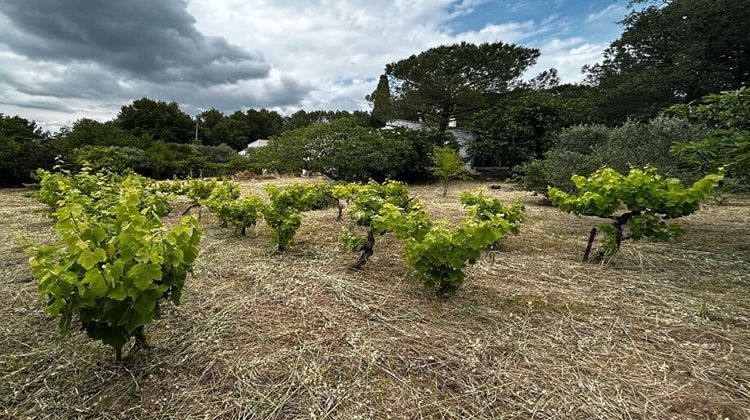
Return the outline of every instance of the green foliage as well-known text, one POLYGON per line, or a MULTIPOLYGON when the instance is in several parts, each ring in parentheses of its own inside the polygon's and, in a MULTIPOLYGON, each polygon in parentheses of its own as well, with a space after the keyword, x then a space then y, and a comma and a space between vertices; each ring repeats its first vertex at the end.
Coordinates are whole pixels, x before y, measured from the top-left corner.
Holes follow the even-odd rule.
POLYGON ((339 240, 344 248, 348 250, 360 250, 364 245, 366 240, 363 236, 352 233, 351 231, 345 228, 342 228, 340 234, 339 240))
POLYGON ((128 105, 122 107, 116 119, 116 125, 137 137, 145 137, 155 140, 177 143, 190 143, 194 137, 194 124, 191 117, 182 111, 176 102, 169 103, 145 98, 141 98, 128 105))
POLYGON ((40 167, 51 167, 53 163, 53 154, 50 148, 50 142, 47 135, 33 122, 20 117, 14 117, 6 116, 0 113, 0 187, 9 186, 17 186, 23 183, 31 181, 33 172, 40 167))
POLYGON ((220 184, 217 180, 191 179, 185 182, 184 193, 189 198, 195 203, 200 203, 205 200, 209 199, 209 198, 213 192, 220 184))
POLYGON ((486 198, 481 190, 476 193, 465 191, 460 194, 460 203, 465 206, 469 215, 480 221, 490 220, 493 216, 497 215, 501 217, 509 223, 511 233, 518 234, 520 230, 520 226, 523 221, 525 210, 525 206, 521 201, 517 201, 509 206, 504 204, 499 199, 494 199, 486 198))
POLYGON ((75 173, 65 170, 50 172, 39 169, 36 174, 39 181, 39 187, 34 193, 35 199, 55 209, 64 206, 69 200, 75 200, 89 213, 100 212, 104 214, 111 212, 111 207, 123 188, 131 186, 149 191, 151 193, 142 195, 143 201, 139 203, 139 209, 152 208, 160 217, 168 214, 171 209, 166 194, 156 190, 151 180, 134 174, 125 176, 109 172, 98 172, 92 173, 88 167, 84 167, 80 172, 75 173))
POLYGON ((27 249, 33 274, 38 281, 40 296, 45 300, 47 313, 58 318, 62 334, 68 333, 76 318, 89 336, 114 347, 118 353, 131 336, 143 336, 143 328, 159 316, 161 298, 169 298, 174 304, 179 304, 182 288, 197 256, 201 232, 198 222, 191 217, 185 217, 170 229, 165 228, 160 218, 165 214, 165 196, 149 189, 149 181, 135 175, 122 178, 113 175, 81 173, 73 175, 63 172, 42 174, 40 197, 50 204, 56 197, 55 228, 61 239, 51 246, 30 245, 27 249))
POLYGON ((516 168, 515 171, 523 188, 545 195, 549 186, 569 192, 575 191, 575 186, 570 180, 575 173, 586 177, 605 165, 621 172, 627 172, 631 166, 651 166, 668 175, 691 181, 696 180, 699 176, 695 170, 675 159, 670 149, 675 142, 685 139, 700 139, 706 135, 706 129, 681 118, 667 117, 658 117, 646 123, 629 121, 621 126, 612 128, 601 125, 575 126, 564 129, 556 136, 554 147, 546 153, 544 159, 534 161, 516 168))
POLYGON ((119 173, 125 173, 131 171, 135 164, 134 160, 130 155, 110 146, 84 146, 73 150, 73 161, 77 167, 88 167, 95 171, 109 171, 119 173))
POLYGON ((388 76, 384 74, 380 76, 378 84, 374 92, 366 97, 365 99, 372 104, 373 108, 371 115, 372 125, 375 127, 383 127, 392 118, 393 114, 388 76))
POLYGON ((589 81, 598 91, 597 106, 609 123, 620 123, 629 118, 647 119, 653 117, 666 106, 692 101, 710 93, 747 86, 750 69, 750 9, 745 1, 729 0, 671 0, 655 2, 647 7, 635 7, 621 23, 624 28, 622 35, 605 50, 603 62, 588 68, 589 81))
POLYGON ((383 206, 387 203, 402 209, 406 209, 410 206, 411 200, 408 195, 408 190, 405 183, 389 180, 381 184, 371 181, 364 185, 352 184, 346 187, 339 186, 336 191, 339 197, 346 198, 350 205, 349 209, 349 213, 351 220, 360 226, 370 228, 374 217, 379 214, 383 206))
POLYGON ((638 169, 633 167, 627 175, 623 175, 611 168, 604 167, 588 177, 576 176, 572 179, 578 190, 578 194, 570 194, 555 188, 550 188, 548 195, 553 204, 563 211, 578 215, 586 215, 612 219, 613 223, 598 226, 604 234, 604 245, 598 255, 603 256, 612 255, 618 251, 623 240, 631 238, 638 239, 646 237, 663 240, 681 233, 679 226, 666 224, 665 220, 679 218, 696 212, 700 206, 700 202, 711 194, 723 177, 721 174, 708 175, 694 183, 692 187, 686 188, 679 179, 663 177, 653 168, 638 169), (623 230, 627 226, 631 232, 630 236, 626 236, 623 230), (626 209, 619 215, 614 215, 623 208, 626 209))
POLYGON ((271 184, 266 185, 266 189, 270 202, 262 208, 263 217, 266 222, 274 231, 274 238, 278 245, 279 252, 285 250, 291 242, 294 235, 301 224, 301 212, 309 210, 319 204, 321 194, 320 185, 312 184, 293 183, 281 189, 271 184))
POLYGON ((337 110, 338 111, 320 110, 308 111, 300 110, 292 114, 283 118, 282 131, 294 130, 308 127, 312 125, 328 122, 344 118, 354 120, 356 125, 363 126, 369 126, 371 121, 370 114, 364 111, 353 111, 353 112, 337 110))
POLYGON ((255 225, 262 216, 262 213, 265 206, 262 200, 258 196, 250 195, 237 200, 229 200, 221 201, 209 207, 210 210, 216 213, 219 219, 232 225, 244 235, 247 228, 255 225))
POLYGON ((275 111, 250 109, 246 112, 238 111, 226 116, 215 110, 207 111, 199 115, 199 136, 204 144, 216 146, 222 144, 227 145, 237 151, 245 149, 249 143, 259 139, 265 139, 280 134, 283 118, 275 111))
POLYGON ((425 233, 422 238, 407 238, 404 245, 405 253, 405 262, 416 270, 419 277, 423 280, 426 287, 436 290, 439 296, 453 296, 465 279, 464 267, 468 264, 473 264, 479 259, 482 250, 500 241, 506 232, 510 230, 508 222, 496 215, 485 221, 467 220, 463 221, 459 227, 451 228, 441 225, 435 226, 425 233))
POLYGON ((468 152, 475 167, 513 167, 541 157, 553 144, 555 134, 563 128, 578 124, 595 122, 597 118, 591 102, 588 98, 591 94, 590 89, 567 85, 541 91, 528 89, 519 89, 502 96, 492 107, 478 112, 471 117, 469 126, 476 136, 469 144, 468 152))
POLYGON ((465 277, 464 269, 467 264, 474 264, 481 255, 481 251, 498 243, 506 233, 519 231, 524 209, 520 202, 507 207, 498 201, 484 198, 481 194, 462 193, 462 203, 467 206, 470 217, 464 220, 456 227, 449 227, 443 224, 433 224, 428 215, 424 204, 415 199, 410 199, 404 207, 391 202, 381 202, 379 208, 371 205, 370 209, 377 209, 377 214, 370 217, 370 222, 376 232, 390 232, 404 239, 405 262, 414 269, 427 287, 435 290, 439 296, 449 296, 454 294, 463 282, 465 277))
POLYGON ((673 146, 672 150, 681 158, 702 172, 712 172, 722 169, 726 172, 727 179, 735 190, 750 190, 750 89, 744 88, 708 95, 699 100, 686 105, 677 105, 670 108, 666 112, 709 127, 711 131, 703 139, 684 139, 673 146))
POLYGON ((257 150, 250 158, 255 166, 285 173, 298 174, 304 169, 321 173, 335 180, 355 181, 382 180, 393 178, 402 179, 424 177, 429 161, 429 154, 433 145, 443 145, 451 136, 443 134, 402 129, 392 130, 378 130, 360 125, 352 118, 340 118, 335 120, 285 132, 270 141, 268 145, 257 150))
POLYGON ((443 196, 447 196, 448 185, 451 180, 465 178, 468 174, 465 164, 456 150, 447 146, 435 146, 433 152, 433 165, 430 169, 433 175, 439 179, 443 186, 443 196))
POLYGON ((470 111, 484 106, 488 95, 502 93, 508 90, 510 85, 519 78, 528 67, 534 64, 539 55, 539 51, 501 42, 477 44, 463 42, 458 44, 439 46, 402 60, 386 65, 386 75, 392 78, 394 85, 395 104, 402 114, 413 115, 418 113, 426 117, 428 122, 437 126, 444 132, 452 118, 463 118, 470 111))

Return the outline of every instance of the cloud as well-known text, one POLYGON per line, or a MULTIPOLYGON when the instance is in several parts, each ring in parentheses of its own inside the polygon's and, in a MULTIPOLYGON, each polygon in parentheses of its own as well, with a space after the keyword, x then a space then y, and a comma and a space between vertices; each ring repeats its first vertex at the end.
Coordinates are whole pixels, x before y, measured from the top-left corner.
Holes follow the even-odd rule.
POLYGON ((606 18, 611 19, 621 18, 627 10, 625 6, 612 4, 601 10, 590 14, 586 17, 585 22, 589 23, 601 20, 606 18))
POLYGON ((72 60, 96 63, 124 76, 157 82, 173 81, 190 82, 205 86, 220 83, 231 83, 243 80, 266 77, 271 66, 264 62, 261 55, 233 45, 223 38, 205 36, 195 28, 195 19, 186 11, 187 3, 182 0, 148 0, 108 1, 70 0, 26 0, 22 1, 3 0, 0 9, 8 20, 0 31, 0 36, 13 51, 30 58, 65 63, 72 60))
POLYGON ((188 12, 186 0, 130 0, 126 1, 50 0, 0 0, 0 55, 3 65, 0 75, 0 96, 4 105, 41 110, 47 119, 50 113, 58 112, 58 119, 65 114, 71 119, 89 115, 92 109, 108 109, 110 117, 123 104, 141 96, 180 102, 189 112, 204 108, 236 109, 266 106, 271 107, 297 105, 310 89, 307 83, 277 72, 256 49, 231 43, 225 37, 205 35, 197 29, 195 18, 188 12))
MULTIPOLYGON (((500 14, 494 21, 455 28, 457 23, 476 16, 489 0, 245 0, 23 0, 0 0, 0 92, 2 113, 23 109, 24 115, 56 124, 85 116, 111 118, 122 104, 143 96, 177 102, 190 113, 213 107, 226 111, 262 106, 293 113, 296 109, 362 109, 368 106, 363 97, 373 90, 385 65, 435 46, 463 41, 515 43, 541 49, 541 59, 529 72, 528 78, 549 67, 557 67, 564 82, 581 81, 580 66, 599 60, 606 43, 579 34, 580 27, 569 18, 540 11, 534 19, 509 19, 513 8, 529 1, 507 3, 508 16, 500 14)), ((608 7, 595 13, 603 26, 603 17, 617 12, 608 7)))

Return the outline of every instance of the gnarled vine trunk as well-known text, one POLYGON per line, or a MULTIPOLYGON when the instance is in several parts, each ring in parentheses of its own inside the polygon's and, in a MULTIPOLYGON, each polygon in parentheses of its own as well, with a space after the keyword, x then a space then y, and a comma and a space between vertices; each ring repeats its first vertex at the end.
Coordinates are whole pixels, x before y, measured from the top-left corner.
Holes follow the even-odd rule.
POLYGON ((361 254, 357 262, 350 267, 353 269, 359 269, 363 267, 367 262, 369 258, 373 255, 373 249, 375 241, 375 237, 374 233, 372 229, 368 229, 367 238, 365 242, 361 248, 361 254))

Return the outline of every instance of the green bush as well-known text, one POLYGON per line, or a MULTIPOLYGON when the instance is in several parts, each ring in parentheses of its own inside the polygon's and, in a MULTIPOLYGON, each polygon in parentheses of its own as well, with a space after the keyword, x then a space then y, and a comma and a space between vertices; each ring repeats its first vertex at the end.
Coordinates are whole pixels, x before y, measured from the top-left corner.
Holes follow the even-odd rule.
POLYGON ((670 151, 675 142, 685 139, 701 139, 706 133, 705 129, 680 118, 658 117, 646 123, 630 121, 619 127, 611 128, 599 125, 577 126, 562 130, 556 138, 555 146, 546 153, 544 159, 533 161, 514 169, 521 187, 544 195, 550 186, 569 192, 575 191, 575 185, 570 181, 573 175, 589 176, 604 165, 622 172, 626 171, 632 166, 642 166, 649 165, 668 175, 688 180, 696 180, 699 174, 674 158, 670 151))
POLYGON ((710 130, 704 138, 696 139, 685 138, 673 145, 672 151, 684 161, 700 172, 710 172, 722 169, 726 172, 725 188, 729 190, 742 191, 750 191, 750 89, 742 88, 738 90, 709 95, 693 103, 674 106, 668 109, 666 113, 686 118, 696 123, 704 125, 710 130))
POLYGON ((264 169, 279 171, 283 173, 298 174, 304 169, 324 174, 334 180, 357 181, 396 179, 417 179, 429 176, 430 156, 434 145, 442 146, 451 140, 452 136, 444 133, 403 129, 381 130, 359 125, 354 119, 343 118, 328 122, 316 124, 303 128, 287 131, 272 139, 267 146, 257 149, 248 159, 256 171, 264 169))

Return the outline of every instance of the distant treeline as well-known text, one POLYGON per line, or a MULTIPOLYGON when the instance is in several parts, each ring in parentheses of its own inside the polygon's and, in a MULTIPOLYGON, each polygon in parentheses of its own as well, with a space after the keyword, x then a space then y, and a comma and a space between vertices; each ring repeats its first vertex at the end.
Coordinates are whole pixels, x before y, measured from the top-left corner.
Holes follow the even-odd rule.
MULTIPOLYGON (((228 114, 212 109, 191 118, 175 104, 143 98, 123 107, 115 119, 104 123, 83 119, 53 135, 46 134, 33 122, 10 116, 0 117, 0 183, 10 186, 29 181, 34 168, 52 166, 57 155, 69 167, 86 163, 115 170, 130 168, 152 178, 223 175, 242 170, 273 170, 296 173, 305 168, 343 179, 395 177, 405 179, 426 176, 432 146, 451 140, 441 134, 454 127, 470 130, 475 138, 463 146, 469 160, 479 166, 511 166, 530 188, 543 191, 547 183, 569 179, 569 169, 589 172, 604 164, 621 168, 631 163, 671 166, 666 170, 691 177, 732 155, 743 158, 749 116, 746 86, 750 84, 750 11, 747 0, 635 0, 621 23, 625 32, 605 50, 603 62, 583 68, 586 79, 582 84, 561 84, 556 69, 548 69, 531 78, 523 76, 539 60, 540 50, 501 42, 474 44, 464 42, 436 47, 386 65, 375 90, 367 98, 373 111, 301 111, 285 116, 267 109, 239 111, 228 114), (379 129, 393 119, 419 120, 441 135, 379 129), (269 145, 243 159, 236 154, 254 140, 272 139, 269 145), (725 122, 699 112, 709 106, 733 117, 725 122), (674 105, 688 105, 689 113, 668 111, 674 105)), ((730 164, 735 171, 743 166, 740 161, 730 164)))

